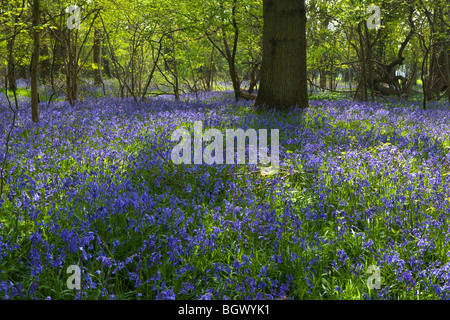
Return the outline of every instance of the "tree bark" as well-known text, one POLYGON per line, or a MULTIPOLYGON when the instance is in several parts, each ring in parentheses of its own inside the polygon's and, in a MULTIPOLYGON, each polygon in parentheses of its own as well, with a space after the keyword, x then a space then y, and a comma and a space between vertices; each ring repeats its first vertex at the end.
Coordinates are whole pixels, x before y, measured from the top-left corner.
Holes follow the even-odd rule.
POLYGON ((248 92, 250 94, 252 94, 257 84, 257 83, 260 79, 260 63, 258 62, 256 62, 252 68, 250 75, 250 80, 248 92))
POLYGON ((374 77, 373 73, 372 52, 372 46, 369 38, 369 34, 367 24, 365 24, 365 29, 366 43, 367 49, 366 47, 367 66, 369 70, 368 71, 368 84, 370 88, 371 92, 371 99, 375 101, 374 92, 374 83, 373 79, 374 77))
POLYGON ((7 45, 8 54, 7 69, 8 75, 7 73, 8 85, 8 89, 11 90, 15 91, 17 89, 16 82, 15 72, 15 68, 14 63, 15 65, 14 54, 14 48, 15 36, 14 36, 8 40, 7 45))
POLYGON ((38 88, 38 70, 40 50, 40 31, 38 30, 38 26, 40 22, 40 0, 33 0, 32 16, 33 36, 33 51, 31 67, 31 101, 32 117, 32 121, 36 123, 39 121, 39 108, 38 101, 39 103, 38 88))
POLYGON ((93 62, 94 66, 93 70, 94 78, 94 85, 102 85, 101 70, 101 34, 100 30, 96 28, 94 31, 93 50, 93 62))
MULTIPOLYGON (((16 80, 15 66, 14 49, 15 40, 17 31, 17 27, 16 25, 19 20, 19 18, 22 14, 18 15, 12 12, 11 17, 15 23, 11 31, 11 37, 7 41, 7 75, 8 89, 14 91, 17 89, 16 80)), ((2 9, 5 5, 2 1, 2 9)), ((23 13, 23 8, 22 11, 23 13)))
POLYGON ((69 104, 73 106, 77 100, 77 72, 78 62, 76 58, 76 35, 74 34, 74 30, 67 30, 67 53, 66 76, 66 82, 67 100, 69 104))
POLYGON ((236 19, 236 14, 237 0, 233 0, 232 15, 232 23, 234 30, 234 37, 232 50, 231 51, 227 39, 226 33, 224 27, 222 27, 222 31, 224 47, 226 55, 226 59, 228 63, 229 71, 230 76, 235 94, 236 102, 241 95, 240 83, 241 83, 237 72, 235 63, 236 57, 238 40, 239 36, 239 30, 236 19))
MULTIPOLYGON (((450 45, 448 44, 447 43, 446 50, 446 55, 447 73, 447 97, 449 104, 450 102, 450 63, 449 59, 450 61, 449 55, 450 57, 450 45)), ((448 20, 446 21, 450 21, 450 0, 448 0, 448 13, 447 11, 448 20)))
POLYGON ((304 0, 263 0, 263 17, 264 21, 263 34, 263 53, 261 71, 261 80, 259 92, 254 106, 259 109, 266 107, 273 107, 279 110, 286 110, 294 105, 303 108, 308 107, 307 73, 306 62, 306 13, 304 0))
POLYGON ((357 92, 357 99, 360 101, 367 101, 367 85, 366 87, 367 82, 366 65, 367 59, 366 54, 364 48, 364 44, 362 32, 362 26, 363 22, 358 23, 358 33, 360 45, 360 55, 361 67, 360 71, 358 87, 357 92))
POLYGON ((40 76, 39 76, 41 83, 42 83, 46 84, 50 82, 51 63, 50 56, 50 51, 48 45, 45 40, 45 35, 43 35, 43 40, 41 41, 42 43, 40 47, 40 53, 41 59, 40 57, 39 67, 40 71, 39 72, 40 76))
POLYGON ((109 78, 113 77, 112 76, 111 68, 110 66, 110 62, 109 58, 107 54, 107 47, 105 43, 106 42, 101 42, 101 48, 102 55, 101 64, 104 68, 105 75, 109 78))
POLYGON ((319 69, 320 78, 319 82, 319 86, 320 86, 323 92, 326 87, 327 77, 326 72, 324 68, 320 68, 322 69, 319 69))

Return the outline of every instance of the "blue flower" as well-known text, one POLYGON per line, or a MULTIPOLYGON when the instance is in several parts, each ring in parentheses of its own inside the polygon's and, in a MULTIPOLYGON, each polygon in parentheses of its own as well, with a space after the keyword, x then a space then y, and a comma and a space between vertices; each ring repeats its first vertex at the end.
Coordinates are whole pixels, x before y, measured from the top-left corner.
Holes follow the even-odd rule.
POLYGON ((163 291, 159 292, 156 298, 158 300, 175 300, 175 295, 172 289, 173 288, 167 288, 163 291))

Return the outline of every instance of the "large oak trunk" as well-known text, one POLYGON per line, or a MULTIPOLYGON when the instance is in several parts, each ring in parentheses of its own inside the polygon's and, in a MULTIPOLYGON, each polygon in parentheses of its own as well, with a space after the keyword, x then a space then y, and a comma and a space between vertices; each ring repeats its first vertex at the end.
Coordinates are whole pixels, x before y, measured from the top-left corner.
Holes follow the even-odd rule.
POLYGON ((295 105, 304 108, 308 106, 307 78, 306 57, 306 36, 305 32, 306 22, 306 14, 304 0, 263 0, 263 16, 264 20, 263 35, 263 54, 261 70, 261 80, 260 89, 255 104, 258 108, 265 107, 275 107, 280 110, 285 110, 295 105))

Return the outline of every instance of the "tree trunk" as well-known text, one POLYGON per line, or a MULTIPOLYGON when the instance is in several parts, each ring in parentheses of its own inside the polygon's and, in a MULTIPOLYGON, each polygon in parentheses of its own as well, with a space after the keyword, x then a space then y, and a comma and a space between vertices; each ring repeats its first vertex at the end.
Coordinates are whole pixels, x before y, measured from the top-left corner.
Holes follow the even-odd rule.
MULTIPOLYGON (((175 100, 180 100, 179 78, 179 76, 177 63, 176 46, 175 39, 172 38, 171 48, 173 55, 173 66, 174 86, 174 90, 175 100)), ((195 78, 194 81, 195 83, 195 78)))
POLYGON ((32 121, 36 123, 39 121, 39 108, 38 101, 39 103, 38 88, 38 70, 40 50, 40 34, 38 28, 40 21, 40 0, 33 0, 32 16, 33 36, 33 52, 31 66, 31 101, 32 117, 32 121))
MULTIPOLYGON (((449 104, 450 102, 450 63, 449 54, 450 56, 448 49, 450 46, 447 44, 445 49, 444 56, 446 67, 447 82, 446 87, 447 97, 449 104)), ((449 10, 450 12, 450 9, 449 10)))
POLYGON ((233 87, 236 101, 241 97, 240 80, 237 72, 235 63, 236 57, 237 47, 239 35, 239 30, 236 19, 236 12, 237 0, 234 0, 232 10, 232 24, 234 29, 234 33, 233 46, 231 50, 228 43, 226 34, 224 26, 222 29, 222 33, 224 46, 226 57, 227 63, 228 61, 229 72, 233 87))
POLYGON ((15 14, 11 14, 14 18, 14 26, 12 29, 12 37, 7 40, 7 52, 8 56, 7 61, 7 71, 8 89, 15 91, 17 89, 15 67, 14 51, 14 47, 17 29, 16 23, 17 24, 19 20, 19 16, 15 14))
POLYGON ((53 34, 52 32, 54 39, 54 44, 52 52, 53 60, 53 68, 51 72, 52 72, 56 75, 60 73, 61 72, 65 72, 64 68, 65 52, 65 45, 63 40, 64 36, 64 30, 56 29, 53 34))
POLYGON ((367 99, 367 89, 366 82, 367 84, 366 65, 366 56, 364 48, 364 44, 362 32, 361 27, 362 29, 362 25, 363 21, 358 24, 358 33, 360 45, 360 55, 361 67, 360 71, 358 87, 357 92, 357 99, 360 101, 366 101, 367 99))
POLYGON ((102 54, 101 65, 104 66, 105 75, 109 78, 113 77, 112 76, 111 68, 110 66, 110 62, 109 58, 107 54, 107 47, 105 43, 103 41, 102 44, 102 52, 106 52, 104 54, 102 54))
POLYGON ((39 66, 40 64, 40 76, 39 76, 41 83, 42 83, 46 84, 50 82, 51 63, 50 60, 50 51, 48 45, 45 40, 45 36, 43 34, 43 39, 40 51, 40 57, 41 55, 39 66))
POLYGON ((66 67, 66 80, 67 100, 69 104, 73 106, 77 100, 77 71, 78 63, 76 57, 76 35, 73 34, 73 30, 68 30, 67 39, 67 58, 68 56, 66 67))
POLYGON ((334 79, 335 75, 333 65, 333 57, 331 57, 329 66, 327 68, 329 71, 329 89, 334 90, 334 79))
POLYGON ((96 28, 94 31, 93 50, 93 63, 94 85, 100 85, 102 84, 101 73, 101 34, 100 30, 96 28))
POLYGON ((319 86, 320 86, 322 93, 326 87, 327 78, 325 69, 321 68, 322 69, 319 69, 320 78, 319 82, 319 86))
POLYGON ((447 50, 447 53, 445 57, 446 58, 447 70, 447 79, 448 79, 447 83, 447 87, 446 89, 447 93, 447 97, 449 104, 450 102, 450 63, 449 54, 447 50))
POLYGON ((256 62, 252 68, 250 75, 250 81, 249 86, 248 93, 252 94, 257 84, 257 83, 260 79, 260 63, 258 62, 256 62))
POLYGON ((365 28, 366 44, 366 53, 368 72, 368 84, 370 88, 371 92, 371 97, 372 101, 375 100, 374 93, 374 82, 373 80, 374 76, 373 72, 372 55, 372 48, 371 43, 369 38, 369 34, 367 24, 364 24, 365 28))
POLYGON ((7 45, 8 54, 7 69, 8 75, 7 73, 8 85, 8 89, 13 90, 17 90, 16 83, 14 60, 14 53, 13 55, 14 48, 15 36, 8 40, 7 45))
POLYGON ((210 58, 210 62, 208 70, 208 84, 207 86, 209 91, 213 90, 213 86, 215 69, 215 65, 216 53, 215 48, 216 47, 212 46, 211 56, 210 58))
POLYGON ((259 92, 255 104, 256 108, 274 107, 280 110, 286 110, 291 107, 296 105, 302 108, 308 107, 307 75, 306 58, 306 21, 305 0, 263 0, 263 16, 264 20, 263 35, 263 53, 261 71, 261 80, 259 92))

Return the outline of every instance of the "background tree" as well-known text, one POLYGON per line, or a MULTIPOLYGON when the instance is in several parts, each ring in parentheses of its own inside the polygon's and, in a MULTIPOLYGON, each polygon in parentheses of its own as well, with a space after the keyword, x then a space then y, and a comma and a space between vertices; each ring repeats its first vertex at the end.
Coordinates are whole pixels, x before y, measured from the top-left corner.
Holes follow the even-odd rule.
MULTIPOLYGON (((264 1, 266 8, 272 6, 273 15, 263 11, 263 0, 182 0, 139 0, 131 2, 124 0, 86 0, 77 2, 81 8, 82 20, 80 29, 70 30, 66 27, 68 1, 40 0, 40 59, 33 75, 37 77, 38 97, 50 101, 64 96, 73 105, 81 93, 88 94, 101 86, 105 95, 105 86, 122 98, 132 97, 136 101, 151 96, 171 94, 181 99, 183 93, 198 93, 203 90, 233 90, 235 98, 256 99, 256 94, 261 94, 257 106, 263 100, 268 104, 277 95, 278 99, 293 100, 292 95, 301 94, 294 80, 281 76, 283 72, 298 73, 301 56, 280 57, 286 52, 297 50, 300 34, 292 31, 302 27, 300 23, 277 7, 292 6, 289 1, 264 1), (274 40, 264 44, 268 49, 263 52, 263 25, 269 26, 265 32, 274 40), (266 75, 262 76, 262 54, 266 55, 266 75), (282 31, 287 24, 290 30, 282 31)), ((424 101, 441 100, 449 90, 449 0, 310 0, 304 3, 307 15, 306 33, 307 61, 307 79, 311 90, 316 89, 347 93, 355 99, 364 100, 378 96, 394 95, 407 99, 411 93, 424 92, 424 101), (382 24, 379 30, 370 30, 365 26, 370 15, 365 10, 372 3, 381 7, 382 24)), ((9 90, 14 87, 16 78, 30 79, 34 38, 33 19, 33 0, 0 0, 1 25, 0 52, 0 72, 7 77, 9 90)))

